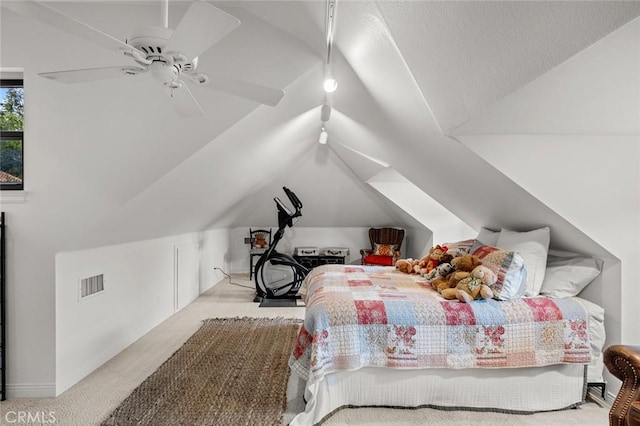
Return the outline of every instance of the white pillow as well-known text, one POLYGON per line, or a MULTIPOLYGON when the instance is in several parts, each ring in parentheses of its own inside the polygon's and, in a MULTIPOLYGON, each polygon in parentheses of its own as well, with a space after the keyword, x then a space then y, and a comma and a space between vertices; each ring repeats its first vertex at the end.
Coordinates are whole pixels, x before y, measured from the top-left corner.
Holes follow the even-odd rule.
POLYGON ((520 253, 524 259, 527 269, 527 282, 525 296, 532 297, 539 295, 545 275, 550 237, 550 230, 547 226, 539 229, 526 232, 521 232, 511 231, 503 228, 500 233, 496 246, 502 249, 520 253))
POLYGON ((546 296, 557 298, 576 296, 591 282, 601 273, 602 262, 592 257, 573 253, 558 255, 549 253, 546 270, 540 293, 546 296))
POLYGON ((489 246, 496 246, 498 238, 500 234, 500 231, 494 231, 483 226, 480 230, 478 236, 475 238, 489 246))

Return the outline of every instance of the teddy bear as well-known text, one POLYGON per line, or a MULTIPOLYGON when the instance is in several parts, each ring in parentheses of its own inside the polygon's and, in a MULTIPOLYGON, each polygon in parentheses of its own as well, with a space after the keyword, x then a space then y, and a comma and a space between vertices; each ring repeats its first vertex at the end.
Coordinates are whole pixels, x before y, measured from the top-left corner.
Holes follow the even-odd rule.
POLYGON ((451 272, 445 277, 435 275, 431 283, 433 288, 441 293, 443 289, 455 288, 460 281, 468 276, 471 271, 476 267, 482 264, 482 262, 478 256, 466 254, 452 259, 450 263, 452 268, 451 272))
POLYGON ((428 254, 421 259, 418 264, 419 266, 419 273, 424 276, 437 267, 442 261, 443 256, 446 251, 448 247, 437 245, 431 248, 430 247, 428 254))
POLYGON ((470 272, 478 266, 482 265, 482 260, 476 255, 465 254, 458 257, 452 259, 451 263, 456 272, 470 272))
POLYGON ((409 274, 414 273, 414 265, 415 265, 417 261, 411 258, 407 258, 409 259, 399 259, 397 260, 395 265, 396 269, 402 272, 409 274))
POLYGON ((265 234, 261 233, 256 233, 254 239, 254 248, 267 248, 268 244, 265 237, 265 234))
POLYGON ((441 292, 442 296, 446 299, 457 299, 461 302, 469 303, 474 300, 481 298, 488 299, 493 297, 493 292, 490 287, 497 281, 497 276, 492 270, 485 266, 480 265, 472 270, 470 274, 459 282, 455 288, 445 289, 441 292))

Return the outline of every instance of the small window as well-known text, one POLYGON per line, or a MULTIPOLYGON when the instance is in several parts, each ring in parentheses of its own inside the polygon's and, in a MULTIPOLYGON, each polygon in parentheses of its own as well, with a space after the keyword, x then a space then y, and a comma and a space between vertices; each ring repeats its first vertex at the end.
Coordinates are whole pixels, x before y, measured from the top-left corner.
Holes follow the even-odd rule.
POLYGON ((24 92, 23 79, 1 79, 0 84, 0 190, 22 190, 24 186, 24 92))

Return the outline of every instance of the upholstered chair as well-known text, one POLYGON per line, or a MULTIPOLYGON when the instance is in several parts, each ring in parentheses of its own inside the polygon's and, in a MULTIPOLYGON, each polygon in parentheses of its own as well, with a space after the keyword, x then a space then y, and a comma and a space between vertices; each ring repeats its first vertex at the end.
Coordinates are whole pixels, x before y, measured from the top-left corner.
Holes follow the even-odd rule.
POLYGON ((401 254, 400 249, 405 233, 404 229, 392 228, 369 228, 369 236, 371 248, 360 249, 363 265, 393 266, 401 254))
POLYGON ((622 381, 622 385, 611 407, 609 414, 609 422, 610 426, 640 426, 640 346, 618 345, 614 345, 607 348, 604 352, 604 363, 611 374, 622 381))

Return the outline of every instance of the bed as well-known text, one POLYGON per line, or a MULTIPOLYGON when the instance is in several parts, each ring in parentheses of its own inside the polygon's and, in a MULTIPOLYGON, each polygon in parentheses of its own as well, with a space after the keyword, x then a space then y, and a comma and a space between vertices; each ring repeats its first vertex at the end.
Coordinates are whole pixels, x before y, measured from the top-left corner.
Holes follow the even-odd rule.
POLYGON ((305 409, 292 420, 291 425, 315 425, 341 407, 354 406, 430 407, 527 413, 571 408, 583 403, 589 377, 601 377, 602 366, 600 354, 604 333, 602 308, 578 297, 551 298, 542 296, 500 301, 492 299, 474 302, 469 304, 444 300, 421 276, 401 273, 392 267, 326 265, 314 269, 307 277, 300 292, 306 303, 305 319, 289 362, 292 372, 304 382, 305 409))

